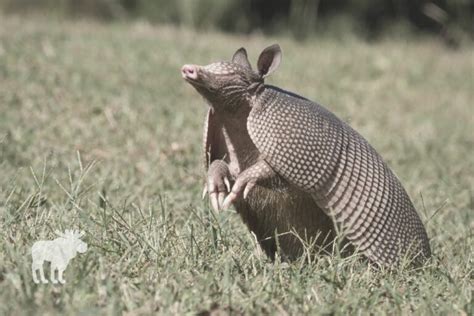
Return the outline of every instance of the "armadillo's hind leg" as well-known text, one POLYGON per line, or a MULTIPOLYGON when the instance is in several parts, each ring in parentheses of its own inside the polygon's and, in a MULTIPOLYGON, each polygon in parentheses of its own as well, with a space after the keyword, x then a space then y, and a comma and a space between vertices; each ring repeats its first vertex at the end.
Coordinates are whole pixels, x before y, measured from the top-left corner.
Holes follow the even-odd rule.
POLYGON ((256 185, 258 181, 265 180, 276 176, 276 174, 266 161, 260 160, 253 165, 245 170, 238 176, 236 181, 233 186, 232 190, 226 198, 223 204, 223 208, 228 208, 231 203, 235 202, 238 197, 243 193, 243 198, 245 199, 252 188, 256 185))
POLYGON ((204 188, 203 197, 205 196, 206 192, 209 193, 209 198, 212 206, 215 211, 219 211, 222 207, 226 193, 230 191, 230 181, 229 183, 230 174, 228 166, 226 162, 222 160, 214 160, 209 167, 207 181, 207 183, 204 188))

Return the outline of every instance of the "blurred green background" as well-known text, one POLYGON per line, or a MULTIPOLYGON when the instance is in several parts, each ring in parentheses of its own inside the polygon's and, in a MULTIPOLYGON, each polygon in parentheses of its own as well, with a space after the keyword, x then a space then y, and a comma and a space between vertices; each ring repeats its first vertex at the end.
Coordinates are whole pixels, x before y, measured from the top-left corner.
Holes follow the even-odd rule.
POLYGON ((5 13, 25 13, 38 12, 68 17, 89 17, 105 21, 129 19, 144 19, 153 23, 168 23, 200 29, 216 29, 238 33, 263 32, 269 34, 286 32, 300 40, 316 34, 355 32, 369 39, 375 39, 385 32, 394 30, 422 34, 436 34, 449 45, 457 45, 462 38, 467 37, 472 38, 474 31, 474 24, 472 20, 474 9, 474 1, 470 0, 308 0, 179 0, 173 1, 161 0, 0 0, 0 8, 5 13))

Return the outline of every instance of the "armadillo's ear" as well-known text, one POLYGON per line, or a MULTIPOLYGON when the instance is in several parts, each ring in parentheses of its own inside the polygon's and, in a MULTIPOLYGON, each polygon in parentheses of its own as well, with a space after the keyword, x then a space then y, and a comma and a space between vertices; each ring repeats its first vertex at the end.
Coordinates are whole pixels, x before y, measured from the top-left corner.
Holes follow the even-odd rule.
POLYGON ((279 65, 281 61, 282 56, 282 52, 280 47, 277 43, 264 49, 260 55, 257 64, 258 71, 261 77, 264 78, 276 70, 279 65))
POLYGON ((241 47, 235 52, 232 58, 232 62, 235 63, 240 64, 240 65, 249 69, 251 69, 251 66, 249 61, 248 60, 247 52, 246 51, 244 47, 241 47))

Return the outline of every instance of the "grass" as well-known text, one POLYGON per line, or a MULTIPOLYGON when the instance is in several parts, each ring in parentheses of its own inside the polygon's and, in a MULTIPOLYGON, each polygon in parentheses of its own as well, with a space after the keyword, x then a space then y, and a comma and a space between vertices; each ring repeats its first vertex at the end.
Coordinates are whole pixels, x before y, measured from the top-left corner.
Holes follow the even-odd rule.
POLYGON ((319 38, 301 44, 286 38, 267 38, 257 35, 243 37, 163 27, 152 27, 144 23, 102 25, 93 23, 2 17, 0 21, 0 297, 0 314, 150 314, 190 314, 200 312, 294 314, 473 314, 474 143, 473 132, 474 69, 471 43, 453 52, 434 40, 391 38, 371 45, 350 36, 342 39, 319 38), (206 64, 213 61, 230 58, 234 50, 245 44, 254 63, 262 48, 276 41, 284 48, 283 64, 269 82, 321 102, 355 127, 375 146, 401 179, 426 224, 435 257, 421 270, 401 269, 395 272, 370 270, 365 263, 336 256, 321 257, 317 262, 272 263, 257 253, 254 240, 235 212, 212 213, 207 202, 199 199, 202 186, 201 131, 206 104, 180 77, 179 68, 184 63, 206 64), (32 282, 30 248, 36 240, 54 238, 54 230, 83 229, 90 250, 72 260, 65 273, 66 285, 37 285, 32 282))

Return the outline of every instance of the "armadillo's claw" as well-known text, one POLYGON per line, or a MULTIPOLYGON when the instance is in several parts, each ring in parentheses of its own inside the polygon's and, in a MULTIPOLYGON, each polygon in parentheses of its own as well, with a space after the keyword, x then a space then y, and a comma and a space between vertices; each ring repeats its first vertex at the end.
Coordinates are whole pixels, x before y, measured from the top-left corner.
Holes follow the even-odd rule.
POLYGON ((226 209, 229 208, 232 203, 237 199, 238 195, 234 192, 233 191, 229 193, 229 194, 225 199, 222 205, 222 209, 226 209))
POLYGON ((248 182, 244 190, 243 194, 243 198, 245 199, 247 198, 248 194, 253 187, 254 187, 256 183, 253 181, 249 182, 248 182))
POLYGON ((252 180, 251 180, 247 182, 245 181, 248 179, 238 178, 231 191, 224 201, 221 208, 225 209, 229 207, 231 203, 233 203, 243 191, 243 198, 246 199, 251 189, 256 185, 256 181, 252 180))
POLYGON ((204 190, 203 195, 204 198, 206 190, 209 195, 210 202, 212 207, 215 211, 220 211, 224 202, 225 198, 227 192, 230 192, 231 188, 229 179, 230 175, 227 163, 222 160, 214 160, 209 167, 207 178, 207 184, 204 190))
MULTIPOLYGON (((203 192, 203 196, 204 198, 206 193, 209 193, 209 198, 212 206, 215 211, 219 211, 222 209, 222 205, 224 201, 226 193, 224 190, 225 190, 224 185, 222 182, 226 182, 225 177, 224 180, 221 179, 221 185, 217 185, 215 181, 213 179, 209 179, 208 185, 205 188, 203 192)), ((228 183, 228 178, 227 181, 228 183)))
POLYGON ((224 181, 227 191, 228 192, 232 191, 231 190, 230 182, 227 176, 225 178, 224 176, 224 181))

